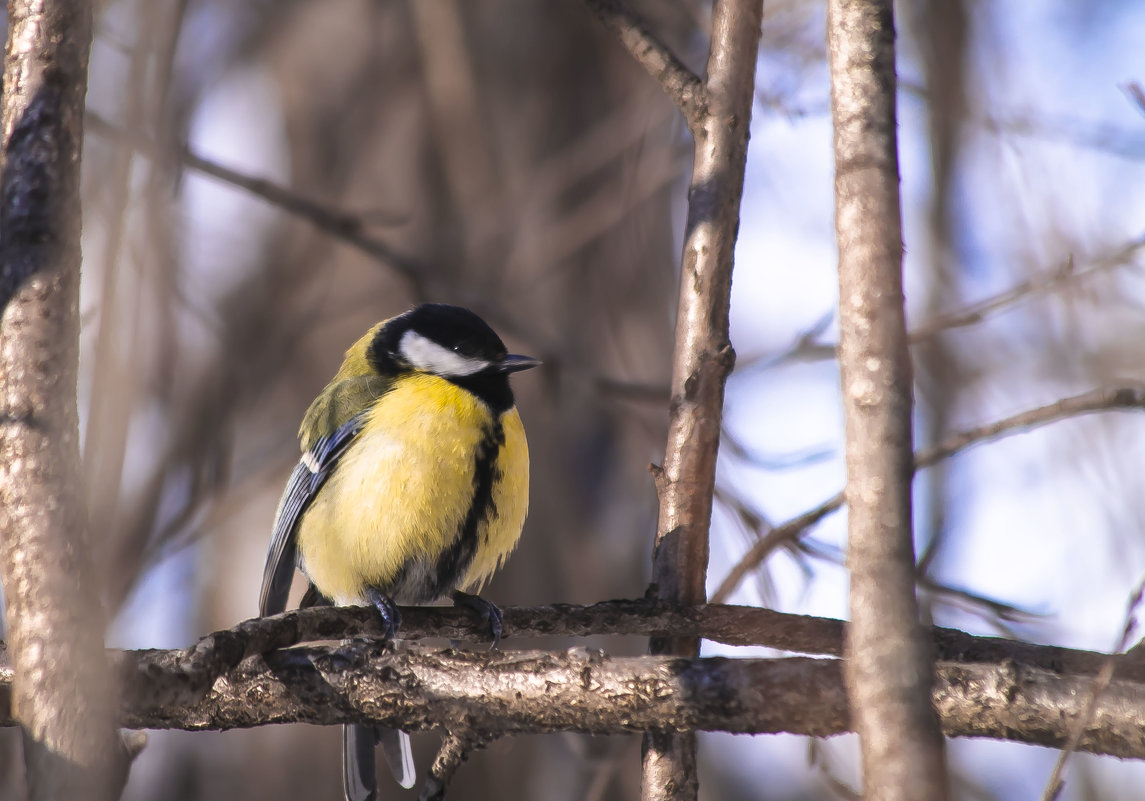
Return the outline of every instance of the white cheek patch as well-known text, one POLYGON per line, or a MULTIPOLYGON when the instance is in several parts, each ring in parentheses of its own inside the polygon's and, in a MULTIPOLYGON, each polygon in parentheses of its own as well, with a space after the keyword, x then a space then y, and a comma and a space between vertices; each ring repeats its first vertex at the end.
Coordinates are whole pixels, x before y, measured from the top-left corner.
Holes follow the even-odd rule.
POLYGON ((489 367, 489 361, 465 356, 447 349, 411 330, 402 335, 399 346, 400 351, 405 360, 419 370, 443 376, 466 376, 475 374, 489 367))

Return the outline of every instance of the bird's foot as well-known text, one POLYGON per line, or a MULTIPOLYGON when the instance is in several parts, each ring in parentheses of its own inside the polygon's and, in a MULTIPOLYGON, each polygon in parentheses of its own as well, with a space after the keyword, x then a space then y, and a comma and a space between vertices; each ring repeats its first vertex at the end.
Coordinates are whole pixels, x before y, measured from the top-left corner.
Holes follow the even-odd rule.
POLYGON ((455 607, 465 608, 473 612, 478 616, 482 623, 488 625, 492 636, 491 650, 497 649, 502 633, 502 612, 495 604, 476 595, 466 593, 459 591, 454 591, 452 598, 455 607))
POLYGON ((401 614, 395 602, 387 595, 375 589, 371 588, 366 591, 367 598, 378 611, 381 617, 383 625, 383 635, 386 640, 394 639, 397 630, 401 624, 401 614))

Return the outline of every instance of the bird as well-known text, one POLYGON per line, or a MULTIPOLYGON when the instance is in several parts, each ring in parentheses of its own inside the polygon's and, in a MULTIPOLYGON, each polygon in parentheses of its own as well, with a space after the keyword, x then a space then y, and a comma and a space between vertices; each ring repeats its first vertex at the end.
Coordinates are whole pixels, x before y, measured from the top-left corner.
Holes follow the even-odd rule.
MULTIPOLYGON (((529 458, 526 436, 508 379, 514 373, 539 366, 539 359, 508 353, 501 339, 483 319, 469 309, 440 303, 425 303, 375 325, 346 351, 340 369, 305 412, 299 433, 302 454, 287 483, 275 514, 260 595, 261 616, 284 612, 297 566, 309 583, 301 605, 370 605, 379 612, 387 638, 392 638, 401 624, 397 605, 427 604, 451 598, 455 604, 475 611, 489 625, 495 648, 502 632, 499 608, 475 594, 516 547, 527 515, 529 496, 529 458)), ((397 781, 405 787, 413 786, 415 771, 406 732, 351 723, 343 731, 343 779, 347 801, 372 801, 377 796, 373 754, 378 743, 397 781)))

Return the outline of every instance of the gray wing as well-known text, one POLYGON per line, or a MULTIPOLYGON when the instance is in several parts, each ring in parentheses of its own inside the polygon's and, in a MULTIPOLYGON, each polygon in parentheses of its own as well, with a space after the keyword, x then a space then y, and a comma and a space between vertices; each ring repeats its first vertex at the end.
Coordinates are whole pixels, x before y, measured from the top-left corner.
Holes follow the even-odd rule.
POLYGON ((296 532, 299 521, 349 445, 360 431, 364 421, 364 414, 359 414, 344 424, 328 437, 321 437, 293 470, 277 509, 265 566, 260 597, 260 616, 266 616, 280 613, 285 609, 297 560, 296 532))

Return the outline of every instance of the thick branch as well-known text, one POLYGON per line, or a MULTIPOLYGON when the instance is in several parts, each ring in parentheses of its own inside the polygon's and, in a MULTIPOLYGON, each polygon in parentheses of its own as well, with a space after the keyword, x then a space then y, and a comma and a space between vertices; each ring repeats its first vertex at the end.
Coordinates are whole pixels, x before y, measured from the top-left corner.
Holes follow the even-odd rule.
POLYGON ((943 739, 931 704, 932 660, 918 616, 911 514, 912 444, 912 381, 902 294, 902 251, 895 108, 895 33, 891 0, 830 0, 828 7, 828 45, 834 130, 836 227, 839 251, 840 367, 845 423, 851 625, 848 631, 846 672, 852 711, 860 737, 865 797, 877 801, 904 801, 947 798, 943 739))
POLYGON ((3 163, 0 181, 0 472, 0 544, 7 626, 14 677, 9 706, 23 729, 29 799, 111 797, 117 746, 102 639, 104 626, 87 542, 80 467, 77 398, 80 254, 79 186, 83 112, 92 29, 92 4, 78 0, 11 0, 8 4, 8 30, 3 85, 3 163))
MULTIPOLYGON (((728 335, 731 280, 754 95, 754 76, 761 30, 762 0, 715 0, 702 111, 689 121, 695 145, 679 285, 668 436, 664 464, 657 478, 660 505, 653 559, 653 580, 662 599, 679 604, 699 604, 705 600, 710 526, 725 385, 735 359, 728 335)), ((644 801, 690 801, 698 796, 694 734, 672 735, 652 731, 644 737, 642 795, 644 801)), ((652 640, 652 653, 698 654, 699 640, 652 640)))
MULTIPOLYGON (((462 653, 403 646, 398 654, 376 642, 360 641, 347 647, 290 649, 262 657, 258 650, 308 638, 336 639, 377 634, 377 614, 362 608, 317 608, 246 622, 232 630, 214 633, 186 651, 119 652, 115 657, 126 692, 122 715, 127 726, 189 729, 247 727, 276 722, 336 723, 369 720, 409 728, 451 728, 466 720, 461 739, 478 744, 488 732, 580 731, 619 732, 654 725, 663 733, 692 728, 762 732, 785 731, 822 736, 847 730, 845 702, 837 660, 686 660, 657 657, 615 659, 577 648, 564 653, 462 653)), ((941 663, 934 698, 947 735, 1003 738, 1058 747, 1067 742, 1085 705, 1092 703, 1095 677, 1112 662, 1117 668, 1081 738, 1083 750, 1145 759, 1145 660, 971 635, 956 630, 932 629, 933 646, 941 663)), ((560 634, 658 634, 664 631, 803 652, 836 655, 842 652, 844 622, 743 607, 708 606, 670 610, 654 601, 611 601, 586 607, 567 606, 504 610, 506 635, 518 637, 560 634)), ((459 609, 404 608, 403 636, 483 637, 486 632, 459 609)), ((0 708, 7 708, 12 686, 12 670, 0 667, 0 708)), ((445 758, 443 774, 455 761, 445 758)))
POLYGON ((698 123, 679 294, 668 443, 659 483, 660 505, 653 573, 661 598, 677 603, 692 604, 704 601, 710 518, 725 383, 735 358, 728 337, 728 315, 734 246, 737 232, 752 101, 755 59, 760 33, 761 3, 726 0, 716 4, 707 79, 708 107, 698 123))
MULTIPOLYGON (((195 698, 179 704, 157 702, 156 686, 180 683, 184 676, 172 670, 168 652, 124 652, 118 657, 125 688, 121 722, 133 728, 225 729, 294 722, 328 725, 368 721, 409 730, 450 729, 461 719, 473 731, 513 734, 573 731, 599 734, 642 731, 685 732, 700 730, 828 736, 850 730, 840 660, 803 658, 730 660, 663 657, 611 657, 581 648, 563 652, 464 652, 408 646, 396 651, 376 641, 359 641, 347 646, 296 648, 247 659, 195 698)), ((1092 676, 1064 675, 1007 661, 1000 663, 940 664, 933 699, 946 735, 987 737, 1062 747, 1091 696, 1092 676)), ((1118 677, 1103 692, 1079 742, 1082 751, 1145 759, 1145 684, 1118 677)), ((0 674, 0 690, 9 678, 0 674)))
POLYGON ((485 746, 493 737, 488 734, 479 734, 469 729, 460 731, 449 730, 440 747, 419 794, 419 801, 441 801, 457 770, 463 762, 467 760, 470 753, 485 746))

